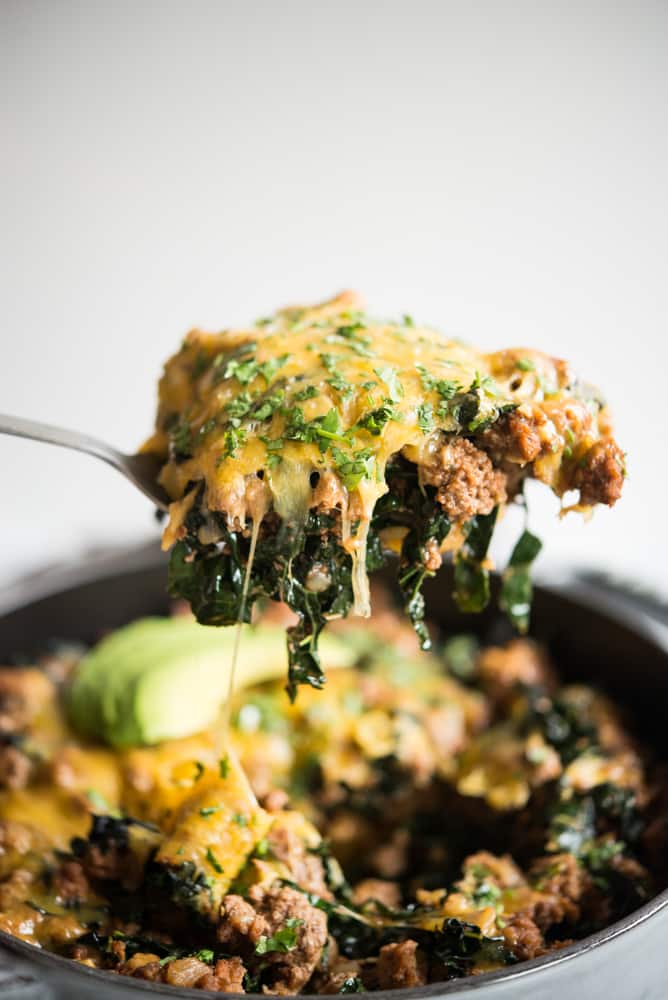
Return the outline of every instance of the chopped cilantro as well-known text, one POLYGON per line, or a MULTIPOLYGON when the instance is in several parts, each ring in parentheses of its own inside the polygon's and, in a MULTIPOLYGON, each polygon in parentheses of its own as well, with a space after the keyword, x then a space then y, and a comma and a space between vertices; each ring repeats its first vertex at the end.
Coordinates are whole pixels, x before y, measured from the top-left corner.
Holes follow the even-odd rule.
POLYGON ((199 781, 204 773, 205 769, 204 764, 200 761, 194 761, 195 770, 194 781, 195 782, 199 781))
POLYGON ((266 857, 269 851, 269 844, 267 838, 263 838, 256 844, 254 853, 261 858, 266 857))
POLYGON ((170 431, 170 438, 173 449, 177 454, 184 455, 189 455, 192 447, 192 433, 189 423, 185 418, 181 418, 170 431))
POLYGON ((385 425, 390 421, 396 419, 397 415, 396 410, 391 406, 386 404, 365 414, 357 423, 357 427, 366 430, 374 436, 380 435, 385 425))
POLYGON ((246 431, 241 428, 229 427, 225 432, 224 437, 223 452, 221 457, 222 459, 235 457, 238 448, 245 444, 247 436, 246 431))
POLYGON ((438 378, 432 375, 428 371, 423 365, 417 364, 416 368, 420 375, 422 386, 426 391, 436 391, 440 396, 443 401, 449 401, 460 390, 460 386, 453 380, 438 378))
POLYGON ((224 872, 224 869, 215 856, 211 848, 208 846, 206 853, 206 859, 216 873, 221 874, 224 872))
POLYGON ((284 443, 282 438, 272 439, 261 435, 260 439, 265 445, 267 452, 266 465, 270 470, 276 467, 282 460, 281 453, 284 443))
POLYGON ((219 759, 219 775, 223 778, 227 778, 230 772, 230 766, 228 754, 223 757, 219 759))
POLYGON ((212 964, 214 960, 215 954, 213 950, 209 949, 202 949, 195 953, 194 957, 203 962, 208 964, 212 964))
POLYGON ((203 807, 199 809, 199 814, 203 817, 208 817, 212 815, 221 810, 222 806, 218 805, 217 806, 203 807))
POLYGON ((297 928, 303 925, 303 920, 296 918, 288 918, 283 927, 270 936, 261 935, 255 947, 255 952, 260 955, 275 952, 286 953, 292 951, 297 946, 298 936, 297 928))
POLYGON ((121 815, 119 811, 110 805, 104 796, 96 788, 88 788, 85 793, 87 799, 93 809, 98 813, 104 815, 112 816, 117 818, 121 815))
POLYGON ((434 428, 434 417, 432 403, 424 403, 419 405, 417 412, 417 420, 419 428, 425 433, 430 433, 434 428))
POLYGON ((324 352, 319 354, 319 358, 324 368, 329 372, 336 373, 336 366, 341 357, 329 352, 324 352))
POLYGON ((317 386, 313 385, 309 385, 295 393, 293 397, 295 401, 303 401, 317 397, 319 393, 317 386))
POLYGON ((517 360, 516 367, 520 370, 526 372, 530 371, 534 371, 536 367, 534 361, 528 358, 522 358, 517 360))
POLYGON ((248 817, 241 813, 235 813, 232 817, 232 822, 236 825, 242 828, 248 826, 248 817))
POLYGON ((336 470, 344 485, 349 491, 355 489, 363 479, 372 479, 374 461, 371 449, 363 449, 349 455, 338 448, 333 448, 332 452, 336 470))
POLYGON ((399 402, 404 397, 404 388, 399 378, 397 370, 389 365, 379 369, 374 369, 375 373, 386 385, 389 391, 391 401, 395 403, 399 402))
POLYGON ((500 394, 498 387, 494 379, 489 375, 483 375, 478 371, 476 371, 475 376, 469 388, 469 391, 474 391, 479 389, 487 395, 499 396, 500 394))
POLYGON ((252 404, 252 396, 247 392, 241 392, 225 406, 225 413, 233 420, 238 420, 246 416, 250 411, 252 404))
POLYGON ((270 359, 261 363, 252 358, 244 360, 232 359, 228 362, 224 370, 224 378, 236 378, 240 383, 245 385, 250 383, 258 377, 262 377, 269 384, 277 372, 288 360, 289 355, 285 354, 278 358, 270 359))
POLYGON ((326 380, 328 384, 338 392, 345 399, 350 397, 354 391, 354 386, 347 381, 339 372, 333 374, 330 378, 326 380))
POLYGON ((262 421, 267 419, 282 408, 285 398, 285 390, 279 389, 260 400, 251 411, 249 415, 252 420, 258 421, 262 421))

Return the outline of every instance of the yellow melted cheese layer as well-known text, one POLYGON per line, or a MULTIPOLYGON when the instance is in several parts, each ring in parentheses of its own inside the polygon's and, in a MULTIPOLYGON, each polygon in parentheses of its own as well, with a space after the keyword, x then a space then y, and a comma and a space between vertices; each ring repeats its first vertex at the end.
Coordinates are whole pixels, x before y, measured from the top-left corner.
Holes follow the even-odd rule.
POLYGON ((573 440, 585 451, 599 436, 599 409, 570 394, 571 375, 565 365, 539 352, 522 349, 487 354, 406 319, 398 323, 380 322, 361 313, 361 299, 349 292, 317 306, 288 308, 251 328, 212 334, 193 329, 187 336, 180 351, 168 361, 160 385, 157 431, 143 448, 166 458, 160 481, 174 501, 164 539, 165 548, 176 542, 199 484, 204 484, 203 507, 225 513, 230 527, 241 526, 272 508, 285 520, 301 521, 314 504, 313 473, 341 473, 341 459, 364 456, 365 474, 355 483, 341 476, 342 542, 352 557, 356 612, 366 615, 369 609, 365 564, 366 538, 375 503, 387 490, 385 474, 389 458, 400 453, 420 467, 436 449, 444 434, 462 432, 437 383, 442 379, 459 393, 474 392, 478 395, 478 420, 493 419, 511 405, 530 415, 539 406, 548 454, 535 463, 533 472, 560 495, 568 485, 560 478, 564 453, 573 440), (291 440, 284 437, 297 407, 306 424, 336 413, 337 434, 312 440, 291 440), (283 392, 283 404, 264 420, 238 419, 230 437, 230 406, 247 396, 257 403, 283 392), (375 434, 363 426, 365 417, 382 407, 391 407, 392 415, 375 434), (188 442, 187 456, 174 453, 174 426, 177 421, 188 442))

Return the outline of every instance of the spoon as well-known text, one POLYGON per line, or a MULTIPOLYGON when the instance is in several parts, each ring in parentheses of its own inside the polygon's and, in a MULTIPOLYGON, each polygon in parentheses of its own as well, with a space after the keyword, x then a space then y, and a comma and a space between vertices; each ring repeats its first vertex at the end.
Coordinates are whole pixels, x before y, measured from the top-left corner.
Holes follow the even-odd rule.
POLYGON ((149 453, 133 454, 129 455, 122 453, 107 443, 85 434, 18 417, 0 414, 0 433, 21 437, 56 445, 89 454, 102 460, 121 473, 162 511, 167 511, 171 500, 167 493, 157 481, 162 461, 156 456, 149 453))

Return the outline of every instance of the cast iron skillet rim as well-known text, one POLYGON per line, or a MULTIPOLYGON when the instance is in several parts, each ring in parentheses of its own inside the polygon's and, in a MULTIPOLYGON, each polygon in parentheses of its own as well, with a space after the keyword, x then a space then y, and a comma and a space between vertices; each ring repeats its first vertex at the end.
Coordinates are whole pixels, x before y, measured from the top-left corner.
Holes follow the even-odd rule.
MULTIPOLYGON (((373 995, 382 1000, 421 1000, 455 992, 471 991, 482 986, 521 978, 581 956, 634 929, 668 906, 668 888, 651 900, 619 921, 569 946, 508 968, 470 977, 464 977, 416 988, 374 991, 373 995)), ((158 568, 164 561, 153 545, 120 555, 116 553, 101 559, 62 568, 29 589, 20 584, 6 589, 0 596, 0 615, 14 611, 43 599, 88 583, 99 582, 141 569, 158 568)), ((30 963, 60 970, 68 976, 80 976, 82 989, 86 978, 91 985, 96 982, 152 994, 201 1000, 206 993, 200 990, 182 989, 166 984, 142 981, 127 977, 120 977, 115 973, 79 965, 72 960, 38 948, 0 930, 0 944, 17 954, 30 963)), ((560 587, 543 585, 535 588, 574 605, 588 605, 599 614, 610 617, 606 601, 588 600, 580 595, 574 600, 560 587)), ((624 615, 626 627, 634 630, 665 654, 666 650, 651 629, 639 617, 632 622, 624 615)), ((299 994, 314 1000, 324 1000, 327 995, 313 994, 299 994)), ((226 994, 233 998, 265 995, 259 994, 226 994)))
MULTIPOLYGON (((424 987, 374 991, 368 995, 383 1000, 419 1000, 456 992, 470 991, 502 981, 509 981, 534 974, 563 962, 575 959, 634 929, 668 906, 668 889, 623 919, 592 935, 564 948, 509 968, 471 977, 465 977, 428 985, 424 987)), ((77 965, 73 960, 42 950, 0 930, 0 943, 30 962, 42 966, 59 968, 69 975, 82 977, 82 990, 86 977, 91 985, 97 982, 153 994, 196 1000, 202 1000, 208 994, 201 990, 181 989, 167 984, 147 982, 127 977, 119 977, 117 973, 77 965)), ((311 1000, 331 1000, 331 995, 311 994, 298 994, 311 1000)), ((225 994, 236 1000, 246 997, 265 997, 265 994, 225 994)))

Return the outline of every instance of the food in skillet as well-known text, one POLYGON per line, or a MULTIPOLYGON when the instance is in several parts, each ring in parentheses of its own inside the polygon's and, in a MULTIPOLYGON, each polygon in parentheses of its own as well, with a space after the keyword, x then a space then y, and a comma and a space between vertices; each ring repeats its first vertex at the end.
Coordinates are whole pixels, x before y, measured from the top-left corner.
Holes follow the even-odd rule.
POLYGON ((30 666, 0 670, 0 929, 91 967, 151 981, 218 992, 335 993, 413 986, 494 970, 547 952, 627 914, 666 884, 667 784, 648 764, 617 710, 601 693, 581 684, 562 685, 544 650, 525 638, 482 649, 468 636, 436 641, 433 654, 418 651, 414 633, 376 598, 377 613, 361 632, 351 621, 333 627, 322 652, 330 680, 324 692, 307 691, 291 706, 282 689, 286 652, 279 627, 260 624, 241 645, 254 652, 240 663, 229 750, 220 757, 212 730, 193 732, 203 717, 188 714, 186 676, 198 705, 219 672, 215 646, 226 634, 179 619, 142 621, 107 637, 91 654, 65 647, 30 666), (187 660, 188 630, 208 637, 209 650, 200 645, 187 660), (93 743, 81 735, 85 721, 117 749, 93 743), (169 737, 154 746, 157 725, 169 737), (116 679, 105 669, 114 657, 116 679))
MULTIPOLYGON (((364 617, 370 612, 368 573, 379 568, 392 552, 398 556, 398 578, 408 612, 427 648, 421 587, 425 577, 435 574, 446 551, 455 553, 455 599, 464 611, 479 611, 489 600, 487 552, 497 516, 506 502, 521 495, 523 481, 529 476, 545 482, 559 497, 576 490, 575 509, 586 510, 598 503, 612 505, 621 495, 625 460, 612 435, 608 411, 595 390, 576 380, 565 362, 525 348, 485 354, 405 318, 399 323, 379 321, 366 314, 357 295, 348 292, 318 306, 286 308, 250 328, 211 334, 194 329, 166 366, 160 385, 157 430, 144 448, 165 460, 160 481, 173 499, 163 544, 171 546, 170 593, 187 598, 200 622, 223 625, 249 619, 254 601, 263 596, 286 602, 299 618, 289 632, 289 692, 304 682, 320 688, 324 679, 317 652, 317 639, 325 621, 353 612, 364 617)), ((504 577, 501 604, 521 630, 527 625, 531 594, 528 570, 541 545, 528 531, 520 538, 504 577)))

